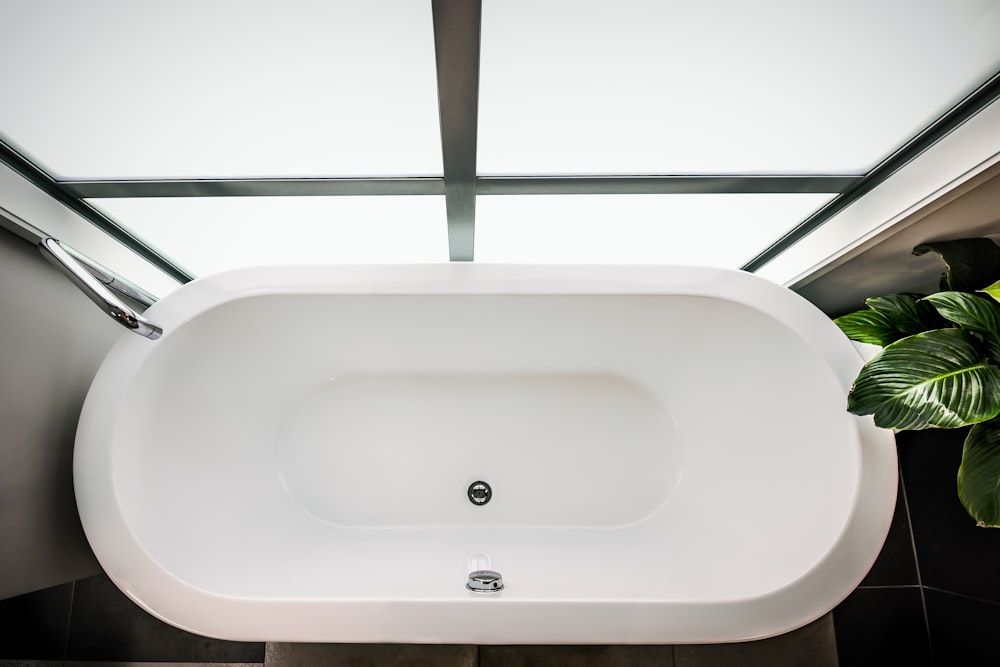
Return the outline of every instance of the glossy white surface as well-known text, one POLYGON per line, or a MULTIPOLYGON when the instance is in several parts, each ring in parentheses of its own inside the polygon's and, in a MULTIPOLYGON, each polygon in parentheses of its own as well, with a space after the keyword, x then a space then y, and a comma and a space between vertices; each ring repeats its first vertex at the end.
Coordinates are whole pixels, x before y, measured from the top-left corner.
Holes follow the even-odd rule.
POLYGON ((182 287, 147 312, 166 332, 158 342, 123 335, 96 377, 80 420, 75 465, 78 504, 88 538, 111 579, 152 614, 194 632, 233 639, 350 642, 539 643, 722 642, 764 637, 793 629, 829 611, 861 581, 882 546, 897 489, 892 435, 846 413, 845 396, 862 360, 829 319, 795 294, 749 274, 693 267, 519 267, 472 265, 265 268, 221 274, 182 287), (500 570, 507 588, 494 596, 471 593, 463 587, 470 569, 500 570), (469 483, 482 479, 494 488, 491 503, 477 508, 465 497, 469 483))

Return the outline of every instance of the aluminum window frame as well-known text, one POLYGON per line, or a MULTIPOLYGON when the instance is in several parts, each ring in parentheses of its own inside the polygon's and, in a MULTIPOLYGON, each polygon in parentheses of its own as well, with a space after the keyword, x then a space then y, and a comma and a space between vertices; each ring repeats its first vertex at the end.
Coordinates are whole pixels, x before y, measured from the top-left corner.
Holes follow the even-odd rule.
MULTIPOLYGON (((227 197, 282 196, 445 195, 450 261, 474 261, 477 197, 534 194, 643 194, 828 193, 835 198, 739 268, 760 273, 782 255, 906 169, 912 163, 986 109, 996 109, 1000 94, 1000 72, 865 174, 631 174, 522 175, 490 176, 476 173, 480 43, 482 8, 481 0, 432 0, 432 9, 444 177, 325 178, 70 180, 57 180, 12 146, 0 141, 0 160, 31 184, 177 282, 184 283, 194 279, 193 274, 158 251, 141 238, 85 201, 96 198, 220 196, 227 197)), ((990 146, 993 156, 1000 152, 1000 146, 990 146)))

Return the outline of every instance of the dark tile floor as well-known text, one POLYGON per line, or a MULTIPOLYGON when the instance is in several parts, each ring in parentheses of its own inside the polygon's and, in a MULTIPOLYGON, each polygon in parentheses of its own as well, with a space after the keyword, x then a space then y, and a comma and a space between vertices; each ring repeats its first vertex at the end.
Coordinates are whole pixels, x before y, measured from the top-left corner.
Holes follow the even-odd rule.
POLYGON ((890 534, 879 559, 863 584, 834 611, 839 658, 842 665, 853 667, 879 666, 887 664, 926 665, 1000 665, 1000 658, 992 639, 1000 622, 1000 567, 1000 530, 978 529, 957 500, 956 481, 966 429, 907 432, 897 434, 901 476, 899 500, 890 534))
POLYGON ((397 645, 375 644, 293 644, 272 642, 267 645, 265 664, 274 667, 310 667, 348 665, 352 667, 415 667, 419 665, 429 665, 447 667, 475 667, 479 666, 477 646, 467 645, 397 645))
POLYGON ((106 576, 101 575, 76 582, 71 618, 67 635, 65 660, 166 661, 181 662, 238 663, 259 663, 264 661, 265 647, 263 643, 242 643, 211 639, 185 632, 161 621, 143 611, 118 590, 106 576))
POLYGON ((927 588, 925 594, 934 655, 940 665, 973 665, 1000 664, 1000 651, 996 643, 997 629, 1000 625, 1000 604, 966 597, 943 591, 927 588))
POLYGON ((882 667, 886 665, 905 665, 909 667, 930 667, 932 663, 920 587, 909 587, 859 588, 835 609, 834 615, 840 664, 846 667, 882 667))
POLYGON ((30 658, 42 660, 60 660, 64 659, 70 616, 74 584, 70 583, 28 594, 0 601, 0 658, 30 658))
POLYGON ((905 485, 933 658, 936 665, 1000 665, 1000 656, 994 640, 1000 617, 1000 530, 977 528, 957 498, 957 474, 967 429, 902 432, 897 437, 900 464, 905 485))
POLYGON ((956 475, 961 461, 964 439, 969 429, 933 430, 902 433, 897 436, 900 461, 906 485, 916 551, 919 555, 922 585, 958 594, 1000 603, 1000 568, 996 565, 1000 558, 1000 530, 977 528, 958 500, 956 475))
POLYGON ((106 576, 101 575, 34 593, 0 601, 0 659, 17 659, 84 661, 167 662, 259 663, 264 661, 264 643, 250 644, 215 640, 188 633, 162 622, 142 610, 121 593, 106 576))

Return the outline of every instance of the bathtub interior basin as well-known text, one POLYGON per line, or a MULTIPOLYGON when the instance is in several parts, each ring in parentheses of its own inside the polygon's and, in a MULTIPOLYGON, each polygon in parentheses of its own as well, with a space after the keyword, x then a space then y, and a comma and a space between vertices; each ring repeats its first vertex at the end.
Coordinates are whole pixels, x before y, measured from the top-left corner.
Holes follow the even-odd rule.
POLYGON ((152 614, 194 633, 239 640, 485 643, 674 643, 736 641, 778 634, 816 619, 852 591, 870 567, 885 537, 895 498, 895 454, 891 435, 845 412, 845 396, 862 360, 824 315, 789 291, 747 274, 689 267, 428 267, 314 267, 239 271, 196 281, 161 301, 146 314, 165 329, 157 342, 126 334, 113 348, 94 381, 80 420, 74 474, 83 526, 98 558, 115 583, 152 614), (467 589, 468 573, 483 568, 502 572, 504 591, 485 595, 467 589), (479 481, 490 487, 489 502, 473 503, 469 488, 479 481))

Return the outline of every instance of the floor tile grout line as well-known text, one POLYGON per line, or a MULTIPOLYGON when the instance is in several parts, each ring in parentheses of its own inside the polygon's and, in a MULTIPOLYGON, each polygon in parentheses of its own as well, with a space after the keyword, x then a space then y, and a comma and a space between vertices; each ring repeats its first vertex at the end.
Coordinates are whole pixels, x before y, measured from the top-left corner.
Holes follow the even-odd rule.
POLYGON ((911 546, 913 554, 918 587, 924 620, 931 665, 935 665, 934 650, 926 601, 925 588, 923 584, 916 543, 915 534, 906 489, 906 485, 903 473, 902 462, 897 462, 900 488, 903 498, 903 503, 906 516, 906 520, 910 535, 911 546))
POLYGON ((986 599, 969 595, 931 586, 924 586, 924 589, 957 597, 973 601, 996 606, 1000 606, 1000 601, 986 599))
POLYGON ((73 612, 73 608, 75 601, 75 594, 76 582, 75 580, 71 582, 70 589, 70 598, 67 612, 65 633, 64 633, 61 659, 64 666, 68 658, 68 650, 73 612))

